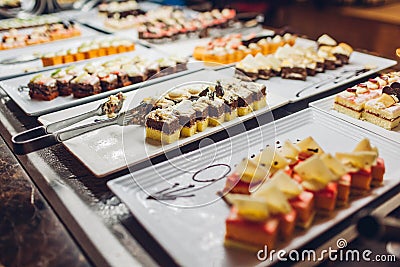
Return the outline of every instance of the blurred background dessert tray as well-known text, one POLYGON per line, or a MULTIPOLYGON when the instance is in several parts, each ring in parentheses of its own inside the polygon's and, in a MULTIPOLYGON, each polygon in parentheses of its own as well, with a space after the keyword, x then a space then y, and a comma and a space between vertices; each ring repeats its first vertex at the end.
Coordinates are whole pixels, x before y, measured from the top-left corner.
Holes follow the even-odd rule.
MULTIPOLYGON (((101 93, 81 98, 75 98, 71 95, 67 96, 60 96, 50 101, 46 101, 33 99, 29 96, 29 90, 26 86, 32 78, 40 74, 47 76, 50 76, 54 71, 54 69, 35 73, 6 80, 0 82, 0 85, 4 90, 28 116, 37 116, 62 109, 78 105, 102 98, 106 97, 119 91, 128 91, 136 89, 142 86, 151 84, 183 75, 201 69, 203 66, 199 64, 187 64, 187 70, 176 72, 168 75, 137 83, 110 91, 106 91, 101 93)), ((133 52, 124 53, 98 58, 83 61, 74 63, 77 68, 82 69, 86 64, 91 63, 95 66, 101 65, 102 63, 123 58, 132 59, 139 57, 150 62, 166 57, 164 54, 147 48, 137 44, 133 52)), ((60 69, 64 69, 69 66, 64 66, 60 69)))

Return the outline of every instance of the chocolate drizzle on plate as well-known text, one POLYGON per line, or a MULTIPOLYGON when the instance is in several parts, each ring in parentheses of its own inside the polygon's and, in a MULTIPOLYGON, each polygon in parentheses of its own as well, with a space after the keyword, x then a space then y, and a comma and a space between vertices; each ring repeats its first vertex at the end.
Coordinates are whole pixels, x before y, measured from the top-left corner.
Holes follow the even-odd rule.
POLYGON ((231 169, 230 165, 224 164, 216 164, 205 167, 205 168, 201 169, 193 174, 192 179, 194 182, 201 183, 208 183, 204 186, 197 186, 194 184, 190 184, 185 186, 181 186, 180 183, 175 183, 171 186, 163 189, 153 194, 148 196, 147 199, 152 200, 175 200, 182 197, 192 197, 196 195, 192 193, 202 189, 226 177, 230 173, 231 169), (223 174, 219 177, 210 179, 200 179, 200 175, 206 171, 213 168, 217 168, 219 167, 223 167, 226 169, 223 174))

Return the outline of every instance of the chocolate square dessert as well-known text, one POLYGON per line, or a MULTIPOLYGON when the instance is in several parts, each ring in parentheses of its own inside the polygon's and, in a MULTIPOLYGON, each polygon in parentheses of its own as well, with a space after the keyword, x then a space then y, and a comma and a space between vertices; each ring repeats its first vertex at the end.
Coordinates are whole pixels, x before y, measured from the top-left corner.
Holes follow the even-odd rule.
POLYGON ((174 112, 170 107, 165 109, 157 109, 149 113, 146 117, 145 128, 146 126, 146 138, 160 142, 169 144, 179 140, 181 128, 178 117, 177 117, 174 112))
POLYGON ((91 75, 85 72, 81 74, 77 77, 71 81, 71 84, 74 97, 80 98, 100 93, 101 91, 100 81, 98 77, 95 75, 91 75))
POLYGON ((103 92, 111 90, 118 88, 118 79, 117 75, 104 71, 100 72, 99 72, 97 76, 99 77, 100 81, 100 85, 103 92))
POLYGON ((196 111, 196 117, 195 119, 196 123, 197 131, 200 132, 204 131, 208 126, 209 106, 206 102, 202 102, 196 101, 192 104, 193 109, 196 111))
POLYGON ((181 136, 184 137, 189 137, 195 134, 196 130, 196 112, 193 108, 192 106, 192 102, 189 100, 183 100, 178 104, 173 107, 174 110, 177 117, 178 117, 180 126, 182 127, 181 132, 181 136))
POLYGON ((60 97, 61 96, 67 96, 71 94, 72 92, 72 88, 70 84, 70 82, 74 77, 71 75, 66 73, 65 70, 59 69, 54 72, 51 75, 52 78, 56 79, 56 81, 60 97))
POLYGON ((45 100, 49 101, 57 97, 59 94, 57 86, 57 83, 55 79, 50 77, 47 77, 41 74, 40 74, 33 77, 28 84, 28 88, 30 89, 29 94, 32 99, 36 99, 45 100))

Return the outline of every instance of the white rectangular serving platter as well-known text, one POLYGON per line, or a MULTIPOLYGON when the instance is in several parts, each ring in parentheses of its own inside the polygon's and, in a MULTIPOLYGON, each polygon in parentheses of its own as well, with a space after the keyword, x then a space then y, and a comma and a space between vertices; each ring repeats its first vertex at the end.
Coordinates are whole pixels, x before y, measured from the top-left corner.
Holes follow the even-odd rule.
POLYGON ((224 188, 225 178, 216 182, 202 183, 193 181, 193 174, 208 167, 208 171, 196 176, 196 180, 220 177, 226 170, 221 167, 209 167, 221 164, 226 164, 232 167, 243 159, 257 153, 267 145, 273 146, 288 139, 294 142, 298 139, 302 139, 311 135, 326 152, 351 151, 360 140, 365 137, 369 138, 372 144, 378 147, 380 156, 384 158, 386 165, 386 172, 383 186, 375 189, 367 196, 351 201, 349 207, 336 210, 332 217, 324 219, 320 218, 306 231, 296 230, 293 238, 285 243, 279 243, 277 249, 282 249, 288 252, 292 249, 300 248, 359 210, 381 195, 399 184, 398 152, 400 145, 385 139, 366 130, 309 108, 284 118, 209 146, 200 149, 108 182, 108 186, 128 207, 133 215, 172 258, 180 266, 265 266, 271 263, 268 259, 264 262, 258 261, 255 253, 224 247, 225 221, 229 213, 229 208, 225 202, 217 197, 216 193, 224 188), (192 185, 192 197, 183 197, 170 200, 159 201, 148 199, 148 195, 170 187, 177 183, 176 189, 192 185))
MULTIPOLYGON (((187 74, 202 68, 199 64, 192 64, 188 63, 188 70, 183 71, 153 79, 121 88, 82 98, 74 98, 72 95, 68 96, 60 96, 50 101, 46 101, 33 99, 30 98, 28 90, 18 91, 19 86, 26 86, 32 77, 38 74, 38 73, 22 76, 6 80, 0 82, 0 86, 21 109, 29 116, 37 116, 85 103, 102 98, 120 91, 124 92, 133 90, 145 85, 151 84, 187 74)), ((150 60, 155 60, 166 55, 151 49, 146 48, 136 43, 134 51, 105 57, 76 62, 74 65, 79 66, 83 66, 89 62, 97 62, 101 63, 110 60, 121 57, 130 57, 141 56, 150 60)), ((38 72, 48 75, 54 71, 54 69, 41 72, 38 72)))
MULTIPOLYGON (((118 126, 112 126, 93 131, 88 133, 63 142, 67 149, 81 161, 92 173, 98 177, 102 177, 123 169, 127 168, 127 165, 132 165, 144 162, 156 156, 163 154, 227 128, 259 115, 287 104, 287 101, 269 92, 267 96, 268 108, 264 108, 233 120, 216 127, 208 127, 205 131, 186 138, 182 138, 177 142, 167 145, 151 144, 145 140, 145 127, 134 125, 122 127, 118 126)), ((135 91, 127 93, 127 99, 124 105, 130 108, 135 107, 143 98, 151 96, 154 97, 160 96, 171 89, 177 86, 195 82, 197 84, 214 82, 225 77, 211 70, 203 70, 197 72, 145 87, 135 91)), ((53 113, 39 117, 39 121, 44 125, 86 112, 95 108, 106 99, 98 101, 53 113)), ((82 124, 92 122, 97 118, 92 118, 79 123, 82 124)))
MULTIPOLYGON (((293 80, 289 79, 283 79, 280 77, 273 77, 268 80, 259 79, 257 82, 264 84, 274 93, 286 98, 292 103, 300 101, 310 97, 330 90, 364 77, 366 77, 381 70, 388 68, 397 64, 397 62, 393 60, 358 52, 353 52, 350 58, 350 64, 346 65, 335 70, 328 70, 313 77, 312 76, 308 76, 306 81, 293 80), (375 68, 357 75, 353 75, 355 71, 363 69, 367 65, 374 66, 375 68), (321 85, 317 89, 317 85, 321 85)), ((223 69, 220 72, 230 76, 234 76, 234 67, 223 69)))
POLYGON ((388 130, 369 122, 353 118, 349 116, 339 112, 333 109, 334 100, 335 96, 331 96, 315 101, 309 104, 309 106, 317 110, 325 113, 358 126, 374 133, 375 133, 395 142, 400 143, 400 126, 397 127, 391 130, 388 130))
MULTIPOLYGON (((93 34, 89 36, 82 36, 69 39, 65 39, 48 43, 40 44, 17 49, 13 49, 12 51, 6 50, 0 50, 0 61, 11 58, 20 57, 26 57, 26 58, 34 56, 35 54, 39 54, 57 52, 61 50, 66 50, 70 48, 78 48, 82 43, 87 41, 91 41, 98 38, 106 38, 107 35, 102 34, 93 30, 93 34)), ((51 66, 44 67, 40 58, 36 58, 38 59, 22 63, 8 64, 0 64, 0 79, 5 79, 18 76, 40 71, 62 67, 69 64, 63 64, 51 66)), ((79 61, 80 63, 84 61, 79 61)))

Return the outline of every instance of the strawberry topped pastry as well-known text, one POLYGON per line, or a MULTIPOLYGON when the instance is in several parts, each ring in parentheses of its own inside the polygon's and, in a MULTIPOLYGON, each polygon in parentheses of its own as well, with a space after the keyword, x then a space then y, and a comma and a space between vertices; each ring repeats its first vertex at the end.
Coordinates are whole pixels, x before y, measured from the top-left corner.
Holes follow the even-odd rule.
POLYGON ((225 245, 229 247, 238 247, 253 251, 257 251, 267 245, 269 249, 278 247, 280 241, 287 241, 292 239, 296 233, 296 228, 307 229, 312 227, 313 222, 318 221, 320 217, 332 217, 337 207, 344 207, 348 205, 352 196, 358 196, 362 193, 368 193, 372 187, 382 184, 385 171, 384 160, 379 157, 377 148, 372 147, 368 139, 362 139, 351 152, 338 152, 333 155, 325 152, 319 144, 311 136, 294 143, 287 140, 278 148, 268 147, 255 156, 241 161, 227 178, 224 190, 226 200, 230 205, 230 214, 226 220, 225 245))

